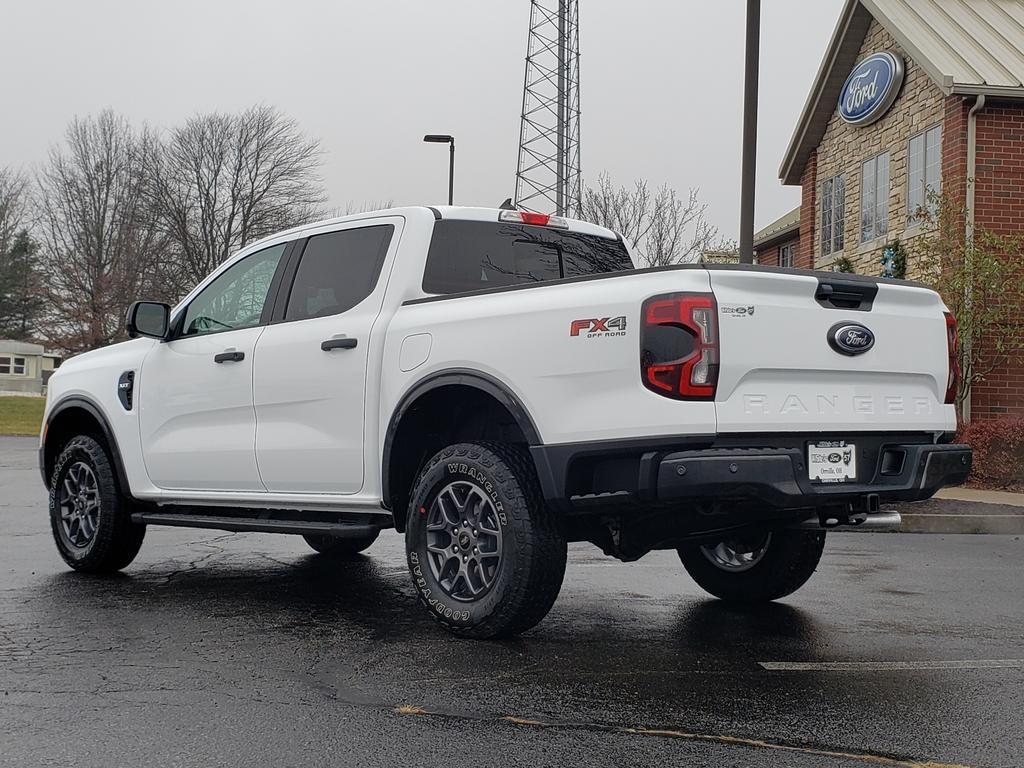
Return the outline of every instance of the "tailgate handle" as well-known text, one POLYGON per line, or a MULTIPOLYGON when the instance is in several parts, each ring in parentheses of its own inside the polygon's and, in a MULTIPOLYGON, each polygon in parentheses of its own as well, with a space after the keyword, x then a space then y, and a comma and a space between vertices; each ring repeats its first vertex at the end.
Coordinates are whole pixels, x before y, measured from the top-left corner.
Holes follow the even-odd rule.
POLYGON ((817 288, 814 297, 819 305, 831 309, 839 309, 859 311, 870 311, 878 290, 877 284, 872 282, 863 282, 831 278, 819 278, 817 288))

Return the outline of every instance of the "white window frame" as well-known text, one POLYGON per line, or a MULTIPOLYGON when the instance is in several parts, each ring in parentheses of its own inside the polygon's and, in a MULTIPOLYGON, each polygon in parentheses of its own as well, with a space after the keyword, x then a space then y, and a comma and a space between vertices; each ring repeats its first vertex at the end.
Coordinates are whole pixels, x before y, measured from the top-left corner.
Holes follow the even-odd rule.
POLYGON ((0 375, 10 375, 23 376, 27 375, 28 368, 27 363, 27 358, 22 356, 8 355, 0 355, 0 375))
POLYGON ((795 254, 797 243, 797 241, 791 241, 780 246, 779 251, 779 267, 792 268, 795 262, 795 254))
POLYGON ((891 154, 887 151, 878 154, 863 162, 861 168, 861 183, 859 229, 861 243, 866 243, 888 235, 889 199, 891 188, 891 154), (879 171, 884 167, 884 188, 880 180, 882 176, 879 171), (869 190, 871 194, 870 200, 866 199, 869 190), (871 185, 867 184, 870 172, 871 185))
POLYGON ((923 218, 917 214, 919 209, 925 208, 931 216, 935 214, 935 206, 929 193, 941 194, 942 188, 941 168, 942 156, 942 123, 937 123, 910 137, 907 146, 907 217, 909 224, 919 223, 923 218), (921 141, 921 159, 919 183, 915 183, 917 175, 912 168, 912 158, 914 154, 914 144, 921 141))
POLYGON ((822 181, 821 187, 821 215, 820 219, 821 239, 820 238, 822 256, 828 256, 832 254, 842 252, 845 244, 844 226, 845 222, 845 199, 846 177, 845 173, 841 173, 822 181), (828 213, 828 227, 824 224, 828 213), (838 211, 838 221, 836 216, 838 211))

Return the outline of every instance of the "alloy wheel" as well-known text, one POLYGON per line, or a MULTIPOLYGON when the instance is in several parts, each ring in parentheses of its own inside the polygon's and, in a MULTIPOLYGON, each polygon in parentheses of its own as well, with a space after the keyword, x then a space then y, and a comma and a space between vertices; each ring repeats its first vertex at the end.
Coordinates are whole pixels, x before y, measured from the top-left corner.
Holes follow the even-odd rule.
POLYGON ((458 601, 469 602, 479 599, 489 591, 495 582, 500 567, 502 552, 502 535, 497 513, 493 503, 481 487, 469 481, 457 481, 446 486, 437 494, 428 510, 426 528, 428 561, 434 577, 448 596, 458 601))
POLYGON ((700 549, 706 558, 714 565, 724 571, 733 572, 741 572, 749 570, 759 563, 767 551, 771 541, 771 533, 767 532, 760 536, 726 539, 711 545, 701 545, 700 549))
POLYGON ((65 536, 69 543, 75 547, 81 549, 89 545, 95 536, 99 521, 100 507, 100 495, 97 478, 92 468, 85 461, 78 461, 70 466, 64 477, 58 499, 61 525, 65 536))

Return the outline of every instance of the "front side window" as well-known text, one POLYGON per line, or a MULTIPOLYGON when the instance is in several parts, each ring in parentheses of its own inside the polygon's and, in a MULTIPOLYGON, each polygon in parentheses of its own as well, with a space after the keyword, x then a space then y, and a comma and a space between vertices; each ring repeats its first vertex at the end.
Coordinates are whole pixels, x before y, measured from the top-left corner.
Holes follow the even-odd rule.
POLYGON ((428 293, 447 294, 628 270, 634 267, 622 240, 544 227, 507 223, 453 220, 436 221, 425 270, 423 288, 428 293))
POLYGON ((796 243, 789 243, 781 246, 779 253, 779 266, 781 267, 792 268, 794 264, 795 251, 796 247, 796 243))
POLYGON ((823 255, 828 255, 842 250, 844 245, 844 235, 843 228, 845 217, 845 175, 841 174, 834 177, 827 179, 822 183, 821 224, 821 250, 823 255))
POLYGON ((311 237, 304 248, 297 270, 286 308, 285 320, 299 320, 332 315, 347 311, 369 296, 376 285, 395 227, 389 224, 342 230, 311 237))
POLYGON ((26 358, 15 356, 0 356, 0 374, 15 375, 25 375, 27 371, 27 363, 26 358))
POLYGON ((889 186, 889 153, 885 152, 862 163, 860 220, 861 242, 867 242, 886 235, 888 231, 889 186))
POLYGON ((200 335, 253 327, 260 324, 272 280, 287 244, 280 244, 254 253, 237 262, 212 281, 188 306, 183 325, 183 335, 200 335))
POLYGON ((935 197, 941 193, 941 125, 937 125, 911 138, 908 147, 908 221, 913 222, 935 214, 935 197))

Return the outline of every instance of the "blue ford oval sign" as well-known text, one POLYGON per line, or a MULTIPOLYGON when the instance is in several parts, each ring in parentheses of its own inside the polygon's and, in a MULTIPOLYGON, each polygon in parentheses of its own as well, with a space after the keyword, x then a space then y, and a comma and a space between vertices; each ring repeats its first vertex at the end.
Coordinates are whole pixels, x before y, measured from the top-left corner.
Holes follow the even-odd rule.
POLYGON ((867 125, 881 118, 890 107, 898 94, 904 75, 904 64, 901 58, 887 51, 873 54, 863 59, 856 65, 843 86, 838 105, 840 117, 847 123, 857 126, 867 125))
POLYGON ((865 326, 855 322, 842 322, 834 325, 829 329, 827 340, 834 351, 844 355, 853 356, 865 353, 873 347, 875 342, 875 337, 872 331, 865 326))

